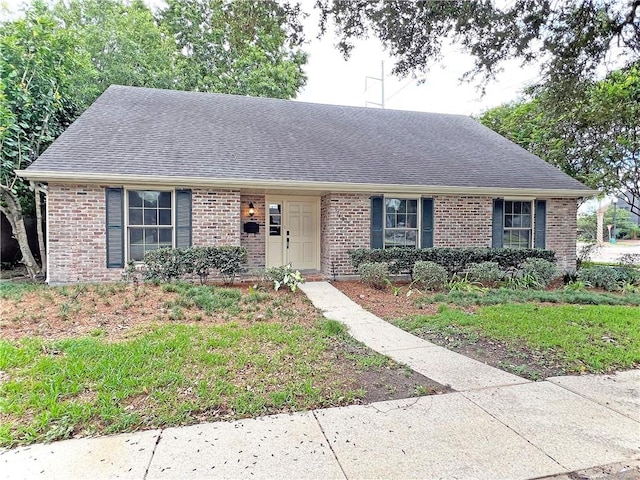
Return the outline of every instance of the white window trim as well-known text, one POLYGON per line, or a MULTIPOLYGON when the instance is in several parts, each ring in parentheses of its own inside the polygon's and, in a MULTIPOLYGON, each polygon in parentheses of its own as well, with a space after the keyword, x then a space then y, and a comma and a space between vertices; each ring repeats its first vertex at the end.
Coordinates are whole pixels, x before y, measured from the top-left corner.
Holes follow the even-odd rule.
MULTIPOLYGON (((141 186, 124 187, 124 226, 125 266, 130 260, 130 237, 129 232, 130 228, 129 217, 129 191, 135 191, 169 192, 171 196, 171 248, 175 248, 175 214, 176 202, 175 187, 159 187, 153 188, 141 186)), ((151 226, 140 226, 136 225, 132 228, 154 228, 151 226)), ((138 264, 142 264, 142 261, 134 261, 138 264)), ((163 226, 162 228, 167 228, 167 226, 163 226)))
POLYGON ((408 231, 416 230, 416 245, 412 248, 421 249, 422 215, 422 197, 418 196, 414 197, 410 196, 402 196, 390 194, 388 195, 383 195, 383 232, 382 241, 383 249, 390 248, 395 248, 393 247, 387 247, 386 242, 386 233, 388 229, 386 225, 386 218, 387 214, 386 207, 386 203, 387 199, 408 200, 415 200, 417 204, 416 207, 416 228, 389 228, 389 230, 399 231, 403 230, 408 231))
POLYGON ((525 230, 525 228, 515 228, 511 227, 507 228, 505 224, 506 208, 506 202, 526 202, 530 203, 531 219, 531 225, 529 228, 530 233, 529 238, 529 244, 528 249, 535 248, 535 215, 536 199, 528 197, 524 198, 520 197, 505 197, 503 200, 503 241, 502 243, 504 248, 513 248, 511 247, 504 247, 504 243, 505 232, 508 230, 525 230))

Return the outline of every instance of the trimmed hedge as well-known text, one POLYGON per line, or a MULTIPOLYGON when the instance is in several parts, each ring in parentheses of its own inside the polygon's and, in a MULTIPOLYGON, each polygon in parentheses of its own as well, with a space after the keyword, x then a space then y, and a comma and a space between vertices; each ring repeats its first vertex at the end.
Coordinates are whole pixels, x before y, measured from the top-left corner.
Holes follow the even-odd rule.
POLYGON ((450 275, 464 271, 468 265, 486 262, 495 262, 504 270, 511 268, 516 268, 529 258, 539 258, 556 263, 555 252, 549 250, 535 249, 480 248, 476 247, 455 248, 441 247, 419 249, 407 248, 372 249, 357 249, 350 252, 351 262, 356 271, 362 263, 387 263, 391 274, 412 273, 414 264, 418 261, 430 261, 441 265, 446 268, 450 275))
POLYGON ((213 270, 217 271, 225 281, 232 281, 234 277, 240 273, 242 264, 246 262, 247 256, 246 248, 238 246, 222 246, 218 247, 207 246, 180 248, 173 249, 165 248, 147 252, 144 257, 145 268, 143 272, 145 281, 168 282, 181 278, 186 275, 197 275, 203 283, 213 270))

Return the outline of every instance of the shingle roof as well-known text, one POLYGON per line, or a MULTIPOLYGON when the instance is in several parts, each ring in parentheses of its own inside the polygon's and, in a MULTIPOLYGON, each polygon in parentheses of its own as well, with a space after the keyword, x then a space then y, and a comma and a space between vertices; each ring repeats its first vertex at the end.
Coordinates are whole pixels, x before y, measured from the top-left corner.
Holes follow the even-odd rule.
POLYGON ((120 174, 146 176, 265 180, 395 185, 413 185, 573 190, 590 190, 549 164, 466 116, 325 105, 273 99, 117 86, 111 86, 28 168, 27 173, 120 174))

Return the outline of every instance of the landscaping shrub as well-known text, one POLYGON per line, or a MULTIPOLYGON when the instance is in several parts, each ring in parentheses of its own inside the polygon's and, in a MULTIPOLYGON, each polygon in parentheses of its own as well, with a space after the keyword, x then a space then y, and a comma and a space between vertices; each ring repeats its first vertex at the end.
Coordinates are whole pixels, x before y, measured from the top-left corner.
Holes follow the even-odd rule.
POLYGON ((390 270, 388 264, 383 262, 371 263, 363 263, 358 266, 358 274, 363 283, 377 289, 384 289, 389 283, 389 274, 390 270))
POLYGON ((620 278, 618 270, 613 267, 601 265, 596 265, 582 268, 578 271, 578 279, 595 288, 601 288, 610 291, 617 290, 620 286, 619 282, 620 278))
POLYGON ((501 248, 497 249, 472 247, 462 248, 437 247, 424 249, 402 248, 376 249, 357 249, 350 252, 351 262, 357 270, 362 263, 388 263, 389 271, 394 274, 412 272, 414 264, 418 261, 429 261, 437 263, 445 267, 449 275, 462 272, 468 265, 486 262, 496 262, 502 270, 517 267, 529 258, 541 258, 555 263, 555 252, 547 250, 535 249, 509 249, 501 248))
POLYGON ((443 288, 443 287, 447 280, 448 276, 446 269, 442 266, 434 262, 428 261, 416 261, 413 267, 413 280, 424 288, 430 290, 437 290, 443 288))
POLYGON ((299 284, 303 283, 306 281, 298 270, 293 271, 291 264, 289 264, 282 266, 269 268, 265 271, 265 275, 269 280, 273 281, 275 290, 279 290, 283 285, 288 287, 293 292, 295 292, 299 284))
POLYGON ((476 264, 470 264, 468 267, 468 275, 470 280, 484 284, 496 283, 502 280, 506 273, 502 270, 497 262, 483 262, 476 264))
POLYGON ((170 282, 183 277, 185 275, 198 275, 202 283, 206 280, 212 270, 216 270, 226 282, 231 281, 240 273, 242 265, 246 261, 247 253, 245 247, 235 246, 224 246, 218 247, 203 246, 179 249, 173 249, 167 248, 150 251, 145 254, 144 259, 145 267, 143 273, 145 280, 156 282, 170 282))
POLYGON ((528 276, 535 278, 536 282, 543 288, 547 286, 558 274, 558 270, 554 263, 540 258, 530 258, 525 260, 522 266, 522 269, 525 277, 528 276))

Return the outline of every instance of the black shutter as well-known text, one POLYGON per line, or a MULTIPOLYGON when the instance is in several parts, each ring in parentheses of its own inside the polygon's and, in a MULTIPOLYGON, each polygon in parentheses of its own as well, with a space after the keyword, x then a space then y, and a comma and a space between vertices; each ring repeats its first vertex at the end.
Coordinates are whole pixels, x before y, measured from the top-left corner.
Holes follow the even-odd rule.
POLYGON ((422 214, 421 237, 421 248, 426 248, 433 247, 434 225, 434 202, 433 198, 422 198, 422 214))
POLYGON ((492 235, 492 248, 503 248, 504 224, 504 200, 500 199, 495 199, 493 202, 493 212, 492 235))
POLYGON ((186 248, 191 246, 192 242, 192 209, 191 190, 176 190, 175 193, 176 197, 175 206, 175 248, 186 248))
POLYGON ((124 267, 124 221, 123 188, 106 188, 106 258, 107 268, 120 268, 124 267))
POLYGON ((384 201, 382 196, 371 197, 371 248, 378 249, 384 246, 383 238, 384 232, 384 201))
POLYGON ((546 244, 546 200, 539 200, 535 202, 535 248, 545 249, 546 244))

